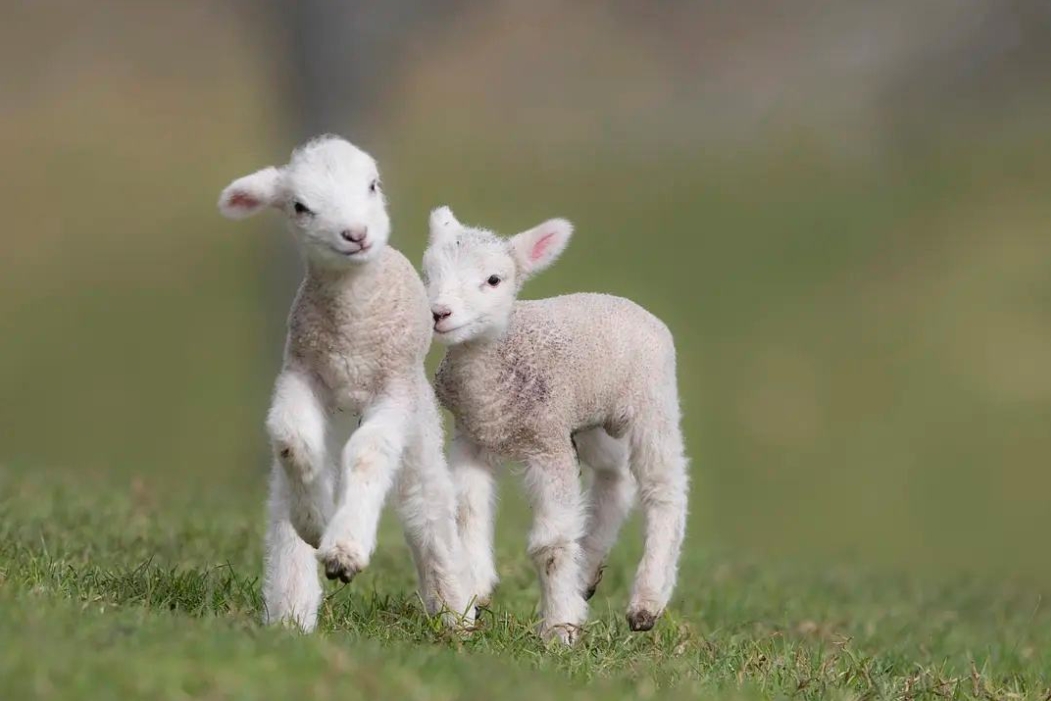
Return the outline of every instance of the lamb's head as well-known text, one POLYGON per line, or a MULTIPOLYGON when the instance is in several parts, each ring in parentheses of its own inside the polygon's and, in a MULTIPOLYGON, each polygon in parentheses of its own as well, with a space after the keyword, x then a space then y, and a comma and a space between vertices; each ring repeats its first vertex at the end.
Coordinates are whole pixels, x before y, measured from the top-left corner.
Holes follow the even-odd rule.
POLYGON ((292 232, 307 259, 313 264, 331 268, 339 268, 363 263, 374 257, 387 242, 390 232, 390 223, 375 161, 371 156, 343 139, 333 136, 324 136, 312 140, 294 151, 288 164, 280 168, 268 167, 235 180, 223 190, 219 202, 219 210, 229 218, 245 218, 269 206, 281 210, 286 214, 292 232))
POLYGON ((510 238, 502 238, 487 230, 462 225, 447 206, 431 212, 429 245, 423 260, 423 275, 432 307, 436 339, 450 346, 477 339, 493 339, 501 336, 508 324, 515 299, 526 279, 552 264, 565 248, 572 233, 572 225, 564 219, 552 219, 510 238))

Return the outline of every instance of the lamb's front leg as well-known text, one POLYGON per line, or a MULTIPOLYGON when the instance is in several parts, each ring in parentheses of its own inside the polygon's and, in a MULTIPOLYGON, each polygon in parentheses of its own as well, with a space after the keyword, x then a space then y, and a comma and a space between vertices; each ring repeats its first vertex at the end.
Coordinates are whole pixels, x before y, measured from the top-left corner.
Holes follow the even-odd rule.
POLYGON ((457 491, 457 522, 467 566, 469 596, 473 598, 476 605, 487 606, 497 581, 493 550, 495 509, 495 483, 493 466, 482 450, 463 434, 457 433, 450 446, 449 465, 457 491))
POLYGON ((375 548, 378 523, 386 496, 392 485, 405 445, 408 420, 411 413, 411 398, 400 394, 387 396, 365 411, 360 425, 345 446, 341 461, 341 478, 336 510, 321 540, 318 555, 328 578, 349 582, 355 575, 366 567, 375 548))
POLYGON ((264 621, 268 623, 292 621, 305 630, 313 630, 321 594, 314 548, 318 543, 332 510, 332 472, 328 469, 325 448, 326 415, 308 376, 291 369, 282 372, 276 383, 266 426, 275 456, 271 475, 263 590, 265 605, 264 621))
POLYGON ((333 475, 328 466, 325 443, 325 436, 327 421, 325 409, 314 388, 309 376, 296 370, 285 370, 278 376, 266 424, 275 460, 284 470, 287 477, 289 509, 289 517, 298 534, 313 547, 318 546, 333 508, 333 475))
POLYGON ((575 642, 587 617, 587 604, 581 592, 581 548, 579 542, 585 526, 577 464, 572 446, 568 445, 554 453, 528 460, 525 476, 526 484, 534 512, 534 520, 529 539, 529 552, 539 575, 542 597, 540 633, 545 640, 556 639, 568 644, 575 642))

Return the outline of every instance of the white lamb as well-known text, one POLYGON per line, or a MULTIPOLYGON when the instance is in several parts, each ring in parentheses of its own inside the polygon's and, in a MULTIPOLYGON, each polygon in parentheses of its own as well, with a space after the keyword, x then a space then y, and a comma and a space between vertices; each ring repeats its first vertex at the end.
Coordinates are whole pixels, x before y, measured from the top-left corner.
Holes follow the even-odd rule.
POLYGON ((649 630, 667 605, 674 586, 687 511, 687 464, 682 440, 673 337, 662 321, 627 299, 598 294, 575 294, 534 301, 515 301, 524 281, 551 264, 566 247, 573 228, 566 220, 554 219, 508 239, 459 223, 447 206, 432 212, 424 270, 437 339, 449 346, 436 378, 437 396, 456 418, 456 430, 449 461, 458 485, 460 532, 471 568, 472 596, 486 601, 496 581, 493 559, 493 469, 499 460, 517 460, 525 465, 525 482, 535 515, 528 550, 538 570, 542 592, 541 635, 572 644, 587 616, 587 603, 601 577, 603 563, 632 504, 637 482, 645 518, 645 552, 637 573, 626 617, 632 630, 649 630), (582 502, 577 458, 593 470, 587 510, 582 502))
POLYGON ((295 150, 287 166, 265 168, 232 182, 221 194, 218 208, 229 218, 243 218, 271 206, 284 212, 304 259, 306 272, 290 312, 284 364, 276 383, 266 425, 273 449, 264 579, 265 621, 292 622, 307 631, 314 629, 322 593, 316 567, 320 559, 328 578, 348 582, 367 565, 376 543, 377 524, 387 492, 395 484, 399 510, 416 562, 422 596, 429 613, 440 611, 447 622, 458 621, 470 605, 463 587, 463 560, 455 522, 455 489, 443 457, 440 413, 422 364, 433 334, 425 290, 414 268, 402 254, 387 245, 391 227, 374 159, 340 137, 322 136, 295 150))

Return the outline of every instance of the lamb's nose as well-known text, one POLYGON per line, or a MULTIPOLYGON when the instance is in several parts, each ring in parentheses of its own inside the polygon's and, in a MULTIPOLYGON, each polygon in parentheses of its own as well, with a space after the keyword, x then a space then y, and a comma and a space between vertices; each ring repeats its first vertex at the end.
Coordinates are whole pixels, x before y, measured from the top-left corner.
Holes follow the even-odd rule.
POLYGON ((452 310, 443 305, 438 305, 433 307, 432 308, 432 314, 434 321, 436 324, 452 315, 452 310))
POLYGON ((367 234, 367 227, 363 226, 361 227, 344 229, 341 233, 341 237, 348 242, 361 243, 365 238, 367 234))

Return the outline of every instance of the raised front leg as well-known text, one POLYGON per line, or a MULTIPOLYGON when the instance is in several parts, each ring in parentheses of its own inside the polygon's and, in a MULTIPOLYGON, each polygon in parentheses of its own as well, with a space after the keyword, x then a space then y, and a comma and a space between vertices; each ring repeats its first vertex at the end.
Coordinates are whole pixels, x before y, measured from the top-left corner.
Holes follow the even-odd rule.
POLYGON ((545 640, 557 639, 569 645, 575 642, 587 617, 587 604, 581 592, 580 539, 583 533, 584 521, 577 462, 572 448, 567 439, 565 447, 556 452, 527 461, 525 479, 534 514, 528 550, 538 572, 542 596, 540 633, 545 640))
POLYGON ((476 605, 485 606, 489 604, 492 592, 498 580, 494 562, 493 548, 495 509, 495 485, 493 465, 483 451, 465 436, 457 433, 452 442, 449 455, 449 465, 457 490, 457 514, 456 519, 466 561, 468 593, 476 605))
POLYGON ((430 615, 440 614, 447 625, 471 624, 474 618, 474 609, 467 583, 468 564, 462 549, 456 523, 456 492, 443 455, 440 417, 433 398, 424 397, 418 416, 417 432, 406 449, 404 464, 398 480, 398 509, 403 522, 406 538, 413 552, 418 571, 421 596, 430 615))
POLYGON ((626 439, 615 439, 600 427, 575 434, 574 441, 580 461, 592 469, 593 473, 588 493, 588 518, 584 536, 581 541, 582 551, 582 588, 586 599, 591 599, 601 579, 605 560, 617 537, 620 527, 632 507, 636 490, 634 480, 628 467, 628 447, 626 439))
POLYGON ((291 492, 285 470, 278 464, 274 464, 271 474, 263 585, 264 610, 263 619, 265 624, 292 623, 308 633, 315 628, 322 591, 318 576, 315 550, 298 535, 290 520, 291 492))
POLYGON ((286 476, 285 500, 288 507, 288 518, 299 536, 313 547, 317 547, 333 510, 333 489, 334 475, 328 464, 325 445, 326 413, 308 375, 295 370, 284 370, 276 381, 272 402, 266 424, 276 464, 280 465, 286 476))
POLYGON ((386 496, 392 485, 405 446, 412 406, 411 396, 403 394, 389 394, 363 413, 361 424, 344 447, 341 461, 339 490, 336 511, 322 537, 318 555, 328 578, 349 582, 355 575, 366 567, 375 548, 378 523, 386 496))

